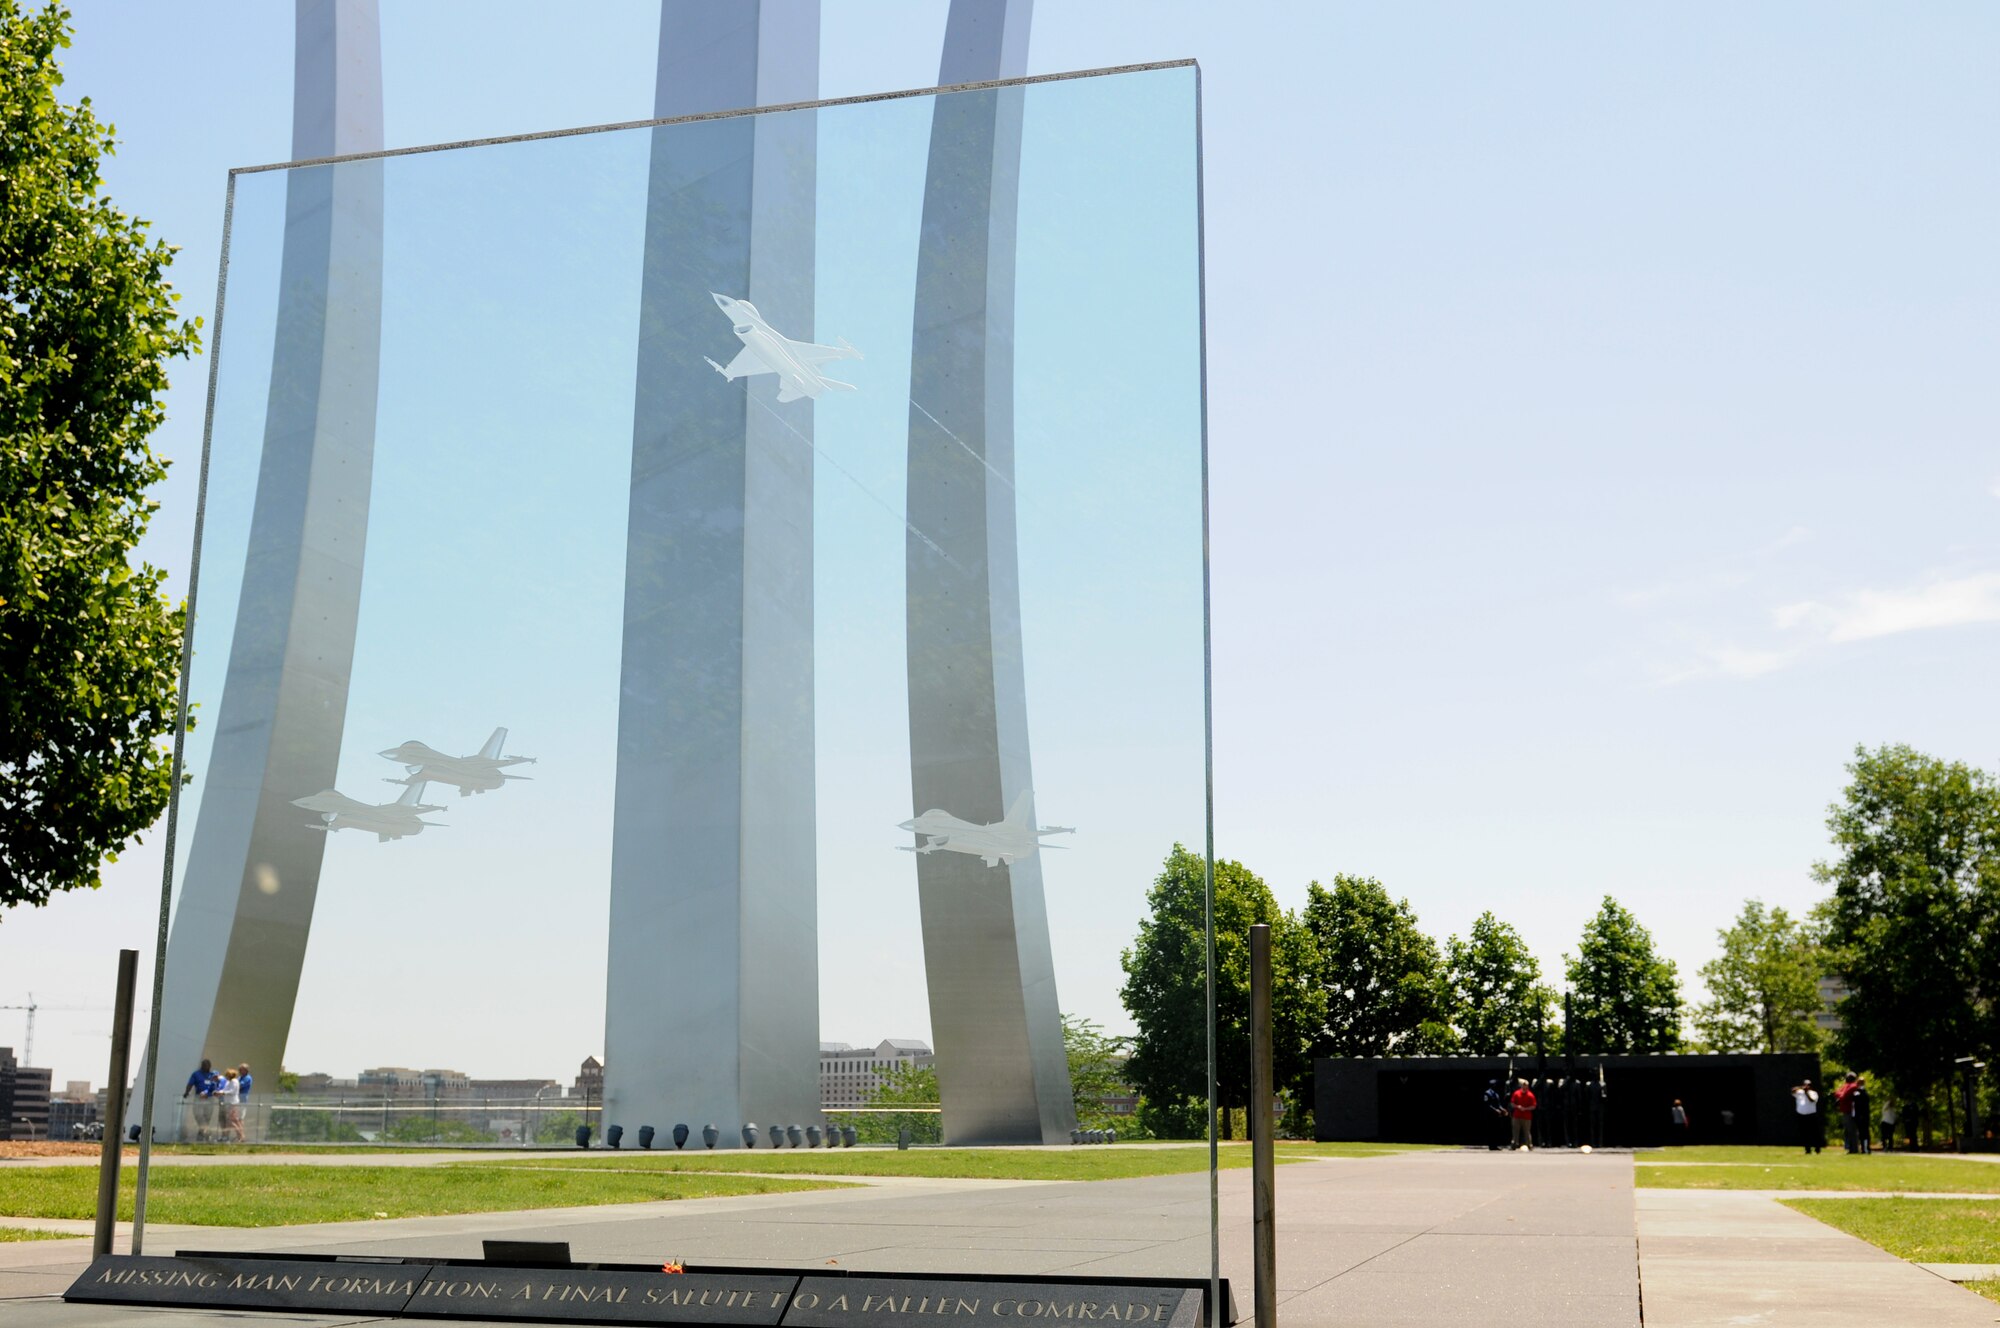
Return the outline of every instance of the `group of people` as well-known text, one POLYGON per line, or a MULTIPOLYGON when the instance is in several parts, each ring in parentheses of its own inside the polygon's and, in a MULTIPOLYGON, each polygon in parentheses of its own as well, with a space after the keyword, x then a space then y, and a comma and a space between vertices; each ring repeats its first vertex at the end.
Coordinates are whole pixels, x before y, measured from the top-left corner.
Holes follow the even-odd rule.
POLYGON ((216 1072, 210 1059, 204 1058, 197 1070, 190 1074, 183 1092, 184 1103, 191 1098, 196 1142, 245 1142, 244 1117, 253 1079, 248 1063, 216 1072))
MULTIPOLYGON (((1533 1133, 1534 1118, 1539 1102, 1528 1081, 1524 1078, 1515 1080, 1511 1092, 1504 1092, 1498 1080, 1489 1081, 1483 1100, 1486 1110, 1506 1133, 1507 1150, 1532 1150, 1534 1146, 1533 1133)), ((1500 1150, 1503 1145, 1497 1141, 1489 1145, 1489 1150, 1500 1150)))
MULTIPOLYGON (((1871 1095, 1864 1078, 1856 1072, 1848 1072, 1833 1097, 1833 1110, 1841 1119, 1845 1152, 1866 1156, 1872 1152, 1871 1129, 1871 1095)), ((1807 1155, 1822 1153, 1825 1143, 1825 1122, 1821 1107, 1821 1095, 1809 1079, 1792 1090, 1801 1143, 1807 1155)), ((1895 1129, 1900 1118, 1893 1098, 1884 1101, 1879 1114, 1880 1138, 1884 1151, 1893 1151, 1895 1129)))

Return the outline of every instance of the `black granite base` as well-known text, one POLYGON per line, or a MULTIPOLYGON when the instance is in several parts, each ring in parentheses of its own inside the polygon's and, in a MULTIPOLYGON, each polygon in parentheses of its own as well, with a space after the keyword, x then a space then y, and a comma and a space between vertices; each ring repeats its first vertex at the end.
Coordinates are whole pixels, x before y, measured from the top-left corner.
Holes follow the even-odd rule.
MULTIPOLYGON (((647 1265, 190 1252, 169 1256, 102 1255, 64 1294, 67 1301, 222 1309, 370 1314, 432 1319, 509 1320, 595 1324, 700 1324, 811 1328, 904 1328, 916 1321, 1009 1324, 1017 1320, 1155 1325, 1159 1328, 1212 1328, 1206 1279, 1080 1278, 970 1274, 951 1276, 688 1266, 683 1272, 647 1265)), ((1223 1280, 1221 1326, 1236 1323, 1232 1295, 1223 1280)))

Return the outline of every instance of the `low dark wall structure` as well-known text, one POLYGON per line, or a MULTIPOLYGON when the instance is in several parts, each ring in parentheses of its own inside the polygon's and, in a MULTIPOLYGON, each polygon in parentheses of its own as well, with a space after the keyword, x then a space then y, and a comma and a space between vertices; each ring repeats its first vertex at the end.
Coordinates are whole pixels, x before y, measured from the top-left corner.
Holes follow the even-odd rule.
MULTIPOLYGON (((1406 1143, 1487 1144, 1505 1135, 1481 1102, 1488 1080, 1529 1079, 1542 1103, 1536 1141, 1546 1146, 1577 1145, 1647 1147, 1683 1143, 1793 1144, 1799 1139, 1791 1089, 1806 1079, 1821 1084, 1817 1054, 1627 1055, 1629 1056, 1332 1058, 1315 1061, 1315 1137, 1322 1141, 1369 1140, 1406 1143), (1689 1116, 1688 1130, 1676 1130, 1670 1110, 1678 1098, 1689 1116)), ((1837 1142, 1839 1127, 1829 1122, 1828 1135, 1837 1142)), ((1821 1108, 1831 1112, 1830 1093, 1821 1108)))

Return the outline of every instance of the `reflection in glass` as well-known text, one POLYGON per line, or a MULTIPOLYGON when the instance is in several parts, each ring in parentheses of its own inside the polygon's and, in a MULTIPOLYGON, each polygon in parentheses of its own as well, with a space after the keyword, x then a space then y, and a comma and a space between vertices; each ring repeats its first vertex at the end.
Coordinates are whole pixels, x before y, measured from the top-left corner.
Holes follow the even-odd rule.
MULTIPOLYGON (((194 731, 161 1053, 166 1084, 201 1055, 304 1070, 454 1060, 513 1071, 523 1049, 605 1039, 602 1087, 574 1108, 522 1091, 460 1128, 543 1143, 556 1126, 726 1150, 927 1138, 939 1123, 820 1110, 820 1031, 934 1041, 946 1142, 1071 1142, 1074 1119, 1059 1012, 1116 1020, 1118 963, 1162 854, 1205 825, 1202 408, 1194 69, 1177 66, 458 147, 234 176, 227 341, 219 339, 191 691, 207 720, 194 731), (376 207, 379 286, 344 285, 337 251, 305 295, 296 254, 345 204, 347 181, 376 207), (293 369, 304 299, 328 338, 375 326, 380 390, 306 389, 293 369)), ((386 1137, 404 1124, 393 1104, 356 1098, 284 1128, 328 1139, 386 1137)), ((1209 1229, 1191 1177, 1167 1207, 1193 1243, 1209 1229)))

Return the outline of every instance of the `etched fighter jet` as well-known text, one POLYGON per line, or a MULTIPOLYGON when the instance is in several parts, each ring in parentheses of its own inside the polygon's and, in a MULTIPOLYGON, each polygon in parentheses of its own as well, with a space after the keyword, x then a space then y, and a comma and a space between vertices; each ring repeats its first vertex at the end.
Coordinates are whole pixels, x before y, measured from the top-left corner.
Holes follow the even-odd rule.
POLYGON ((309 828, 329 833, 351 828, 376 834, 379 841, 384 842, 420 833, 424 828, 442 828, 440 824, 421 820, 422 814, 444 810, 441 806, 421 803, 424 784, 412 783, 402 796, 392 803, 376 805, 361 802, 331 789, 293 801, 293 805, 318 813, 322 823, 309 828))
POLYGON ((776 374, 780 379, 779 402, 789 402, 804 397, 816 399, 829 389, 853 392, 855 385, 823 376, 819 366, 833 361, 863 358, 860 352, 842 338, 836 347, 791 340, 772 329, 752 303, 710 292, 718 308, 728 316, 744 348, 725 366, 705 357, 707 363, 728 380, 767 373, 776 374))
POLYGON ((1040 843, 1040 836, 1074 833, 1074 828, 1057 826, 1035 827, 1027 816, 1032 792, 1024 789, 1016 798, 1003 821, 984 825, 968 822, 936 808, 900 824, 899 828, 916 832, 925 840, 920 846, 900 846, 902 850, 925 855, 941 850, 978 856, 989 867, 1031 856, 1039 848, 1062 848, 1040 843))
POLYGON ((527 779, 527 776, 503 774, 504 767, 534 762, 535 758, 500 755, 509 731, 503 726, 493 732, 478 752, 470 756, 454 757, 438 751, 419 741, 412 740, 378 754, 405 766, 408 776, 387 782, 415 785, 435 782, 456 787, 463 797, 500 788, 505 781, 527 779))

